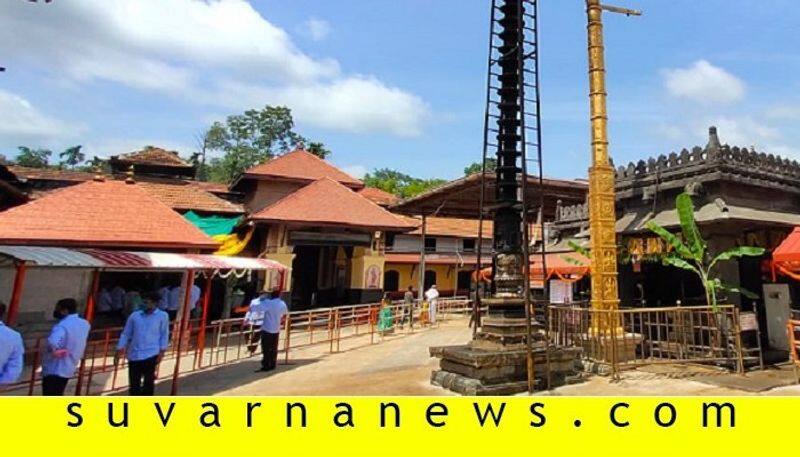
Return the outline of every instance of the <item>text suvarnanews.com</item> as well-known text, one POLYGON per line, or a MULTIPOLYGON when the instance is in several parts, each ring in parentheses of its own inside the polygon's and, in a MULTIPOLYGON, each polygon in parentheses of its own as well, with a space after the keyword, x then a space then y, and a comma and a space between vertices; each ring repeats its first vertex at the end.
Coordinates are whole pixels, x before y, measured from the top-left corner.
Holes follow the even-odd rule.
MULTIPOLYGON (((136 421, 153 421, 168 429, 177 421, 185 425, 187 421, 202 429, 221 428, 233 422, 236 427, 257 428, 269 424, 291 429, 308 427, 311 420, 316 425, 341 429, 365 427, 402 429, 407 422, 435 429, 441 429, 450 426, 455 413, 445 401, 436 401, 415 406, 411 412, 400 402, 376 400, 367 406, 355 406, 347 401, 337 401, 323 407, 300 401, 270 402, 268 406, 262 401, 247 401, 219 404, 214 401, 205 401, 194 404, 182 404, 178 401, 109 401, 102 410, 87 411, 80 400, 65 402, 63 412, 64 426, 77 429, 88 425, 115 428, 136 427, 136 421), (370 421, 359 421, 368 416, 370 421)), ((653 405, 636 405, 634 400, 624 401, 609 401, 607 408, 600 407, 600 416, 593 405, 593 417, 605 417, 605 426, 617 429, 623 429, 646 422, 658 428, 670 428, 687 421, 695 428, 734 429, 737 423, 736 405, 730 401, 702 401, 690 407, 685 406, 679 407, 669 401, 658 402, 653 405), (634 415, 631 408, 639 408, 634 415), (685 415, 687 408, 693 409, 685 415)), ((549 410, 557 405, 548 406, 548 401, 514 402, 498 400, 484 401, 469 401, 471 407, 458 409, 458 425, 468 424, 482 428, 501 428, 510 420, 518 427, 523 419, 524 426, 539 429, 551 426, 564 427, 563 414, 559 414, 560 422, 556 423, 549 418, 549 410), (523 415, 516 410, 511 418, 510 408, 523 408, 527 409, 523 415)), ((579 429, 586 424, 577 411, 567 426, 579 429)))

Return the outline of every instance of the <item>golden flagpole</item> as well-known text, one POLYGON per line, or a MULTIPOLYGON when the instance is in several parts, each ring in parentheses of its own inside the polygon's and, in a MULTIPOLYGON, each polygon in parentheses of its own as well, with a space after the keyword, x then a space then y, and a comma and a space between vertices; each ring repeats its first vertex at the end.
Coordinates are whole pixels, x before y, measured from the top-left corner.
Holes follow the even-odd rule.
MULTIPOLYGON (((591 303, 593 311, 604 311, 615 310, 619 307, 616 235, 615 226, 616 219, 615 204, 614 170, 609 161, 608 118, 602 14, 604 10, 629 15, 641 15, 639 11, 601 5, 600 0, 587 0, 588 28, 588 47, 589 65, 592 162, 589 172, 589 203, 591 266, 591 303)), ((619 323, 612 324, 612 319, 593 319, 592 330, 598 333, 606 333, 619 323)))

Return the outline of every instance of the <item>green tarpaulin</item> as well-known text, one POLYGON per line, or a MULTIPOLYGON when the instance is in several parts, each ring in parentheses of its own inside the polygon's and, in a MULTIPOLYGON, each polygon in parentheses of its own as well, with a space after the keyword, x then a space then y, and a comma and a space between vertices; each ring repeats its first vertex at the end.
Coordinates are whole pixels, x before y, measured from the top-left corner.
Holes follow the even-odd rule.
POLYGON ((192 211, 190 211, 183 215, 188 220, 206 234, 210 236, 225 235, 231 234, 234 228, 239 222, 242 216, 229 218, 218 216, 201 216, 192 211))

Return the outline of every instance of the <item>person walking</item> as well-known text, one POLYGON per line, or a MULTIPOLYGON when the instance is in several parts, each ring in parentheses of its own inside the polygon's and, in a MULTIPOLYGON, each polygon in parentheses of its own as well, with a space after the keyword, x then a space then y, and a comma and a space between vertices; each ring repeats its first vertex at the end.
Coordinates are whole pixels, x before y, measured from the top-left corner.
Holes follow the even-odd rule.
POLYGON ((3 302, 0 302, 0 385, 15 383, 20 376, 23 368, 23 363, 24 347, 21 335, 16 331, 6 326, 3 320, 5 316, 6 306, 3 302))
POLYGON ((288 311, 287 305, 280 297, 280 292, 276 290, 271 290, 269 286, 265 286, 260 296, 252 301, 249 308, 250 313, 263 315, 260 338, 262 351, 262 357, 261 368, 256 372, 266 372, 274 370, 277 364, 277 359, 279 338, 281 327, 281 321, 288 311))
POLYGON ((404 307, 403 316, 400 325, 401 330, 404 325, 407 317, 409 320, 409 327, 413 328, 413 324, 415 296, 413 292, 413 286, 409 285, 404 295, 404 307))
POLYGON ((157 367, 169 345, 169 315, 157 307, 160 298, 157 293, 148 293, 143 297, 144 309, 135 311, 130 315, 120 336, 114 361, 116 366, 122 356, 126 354, 129 364, 129 395, 134 396, 154 395, 154 385, 157 367))
POLYGON ((45 350, 42 356, 42 393, 46 396, 59 396, 63 395, 69 380, 73 375, 84 354, 90 329, 90 323, 77 315, 77 300, 67 298, 58 301, 53 312, 53 317, 58 320, 52 329, 47 339, 45 350))
POLYGON ((434 325, 436 322, 437 305, 438 305, 439 292, 436 284, 433 284, 428 291, 425 292, 425 297, 428 303, 428 318, 430 325, 434 325))

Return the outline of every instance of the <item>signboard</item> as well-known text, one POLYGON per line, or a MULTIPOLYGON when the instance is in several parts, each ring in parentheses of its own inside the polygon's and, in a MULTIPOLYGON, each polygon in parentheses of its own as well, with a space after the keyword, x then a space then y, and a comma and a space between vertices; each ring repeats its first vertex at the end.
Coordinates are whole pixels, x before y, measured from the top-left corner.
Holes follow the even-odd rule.
POLYGON ((551 280, 549 284, 550 296, 550 303, 555 304, 568 304, 573 302, 573 291, 572 284, 568 282, 559 280, 551 280))
POLYGON ((740 314, 740 325, 741 331, 758 331, 758 325, 757 321, 756 314, 752 312, 745 312, 740 314))
POLYGON ((289 234, 290 244, 297 245, 324 245, 347 246, 370 246, 372 239, 370 234, 366 233, 347 233, 325 232, 293 231, 289 234))

